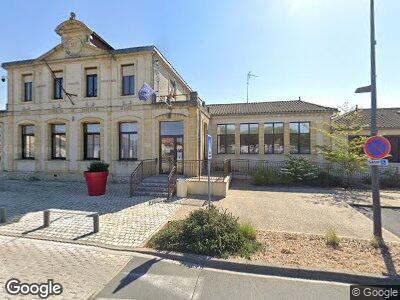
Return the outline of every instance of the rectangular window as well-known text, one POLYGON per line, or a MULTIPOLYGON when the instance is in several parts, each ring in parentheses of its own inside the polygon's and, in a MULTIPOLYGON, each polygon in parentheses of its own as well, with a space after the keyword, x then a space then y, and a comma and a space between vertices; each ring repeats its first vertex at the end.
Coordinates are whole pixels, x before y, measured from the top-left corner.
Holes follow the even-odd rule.
POLYGON ((63 89, 62 91, 63 83, 63 78, 60 76, 56 74, 56 77, 58 78, 54 78, 53 85, 53 95, 54 99, 62 99, 63 97, 63 89))
POLYGON ((119 124, 120 140, 119 139, 120 151, 120 159, 123 160, 136 160, 137 158, 137 123, 133 122, 124 122, 119 124))
POLYGON ((122 66, 122 95, 134 95, 134 65, 124 65, 126 66, 122 66))
POLYGON ((33 95, 32 93, 33 77, 32 75, 25 75, 23 76, 24 88, 24 96, 23 100, 27 102, 32 101, 33 95))
POLYGON ((35 141, 35 127, 32 125, 23 125, 22 128, 22 159, 34 159, 35 141))
POLYGON ((233 124, 219 124, 221 125, 217 125, 217 153, 220 154, 234 154, 235 152, 235 125, 233 124))
POLYGON ((284 153, 284 125, 283 121, 278 123, 265 123, 264 126, 264 153, 267 154, 280 154, 284 153))
POLYGON ((87 160, 99 160, 100 158, 100 124, 98 123, 87 123, 89 124, 84 124, 84 159, 87 160))
POLYGON ((254 124, 241 123, 243 124, 240 124, 240 153, 243 154, 258 154, 259 152, 259 135, 258 124, 254 123, 254 124))
POLYGON ((86 69, 86 97, 97 97, 98 84, 97 81, 97 69, 95 68, 89 68, 91 69, 86 69))
POLYGON ((51 133, 52 149, 51 158, 54 159, 58 159, 65 160, 66 158, 66 128, 65 124, 54 124, 52 125, 51 126, 51 133))
POLYGON ((310 146, 310 123, 308 122, 293 122, 291 123, 290 124, 290 153, 293 154, 309 154, 311 153, 310 146))

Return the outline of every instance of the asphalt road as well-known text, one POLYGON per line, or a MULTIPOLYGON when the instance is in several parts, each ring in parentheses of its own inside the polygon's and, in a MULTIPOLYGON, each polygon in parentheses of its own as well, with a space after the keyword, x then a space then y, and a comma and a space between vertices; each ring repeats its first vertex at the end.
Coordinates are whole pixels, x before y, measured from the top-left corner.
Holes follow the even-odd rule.
MULTIPOLYGON (((384 208, 381 209, 382 215, 382 226, 386 229, 399 237, 400 237, 400 209, 384 208)), ((372 220, 373 220, 373 218, 372 207, 360 207, 354 206, 356 209, 365 215, 372 220)))
POLYGON ((96 297, 96 299, 160 299, 164 300, 177 299, 257 299, 349 299, 349 285, 340 283, 295 279, 233 272, 202 268, 195 265, 184 265, 179 263, 150 256, 145 256, 137 254, 128 264, 96 297))

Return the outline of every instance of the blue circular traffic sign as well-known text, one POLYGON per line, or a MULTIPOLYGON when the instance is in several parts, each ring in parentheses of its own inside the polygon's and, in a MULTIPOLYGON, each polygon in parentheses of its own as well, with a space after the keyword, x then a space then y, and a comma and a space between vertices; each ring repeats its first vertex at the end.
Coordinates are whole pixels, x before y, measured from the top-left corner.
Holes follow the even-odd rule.
POLYGON ((368 138, 364 145, 364 151, 366 155, 370 158, 375 159, 381 159, 386 157, 390 154, 391 150, 391 146, 390 142, 386 138, 379 136, 374 136, 369 138, 368 138))

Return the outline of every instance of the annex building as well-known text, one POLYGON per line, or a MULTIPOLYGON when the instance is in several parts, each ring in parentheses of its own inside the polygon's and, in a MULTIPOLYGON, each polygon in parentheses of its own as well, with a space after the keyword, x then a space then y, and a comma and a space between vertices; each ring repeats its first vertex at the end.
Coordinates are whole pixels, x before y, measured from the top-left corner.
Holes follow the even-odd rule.
POLYGON ((128 177, 140 161, 149 159, 157 160, 157 173, 168 173, 170 161, 193 161, 206 160, 207 134, 213 135, 213 160, 223 160, 227 158, 258 160, 283 160, 286 154, 304 155, 314 161, 322 161, 314 146, 331 142, 322 135, 321 129, 329 129, 331 117, 338 110, 300 100, 206 105, 154 45, 120 49, 115 49, 86 25, 71 14, 70 18, 58 25, 55 31, 60 37, 60 44, 37 58, 3 63, 2 67, 7 70, 8 92, 7 110, 0 112, 0 135, 2 148, 0 164, 3 174, 12 177, 24 176, 33 173, 41 178, 80 179, 92 160, 102 160, 110 164, 110 173, 113 179, 128 177), (146 99, 140 98, 139 91, 145 86, 154 91, 154 95, 146 99))

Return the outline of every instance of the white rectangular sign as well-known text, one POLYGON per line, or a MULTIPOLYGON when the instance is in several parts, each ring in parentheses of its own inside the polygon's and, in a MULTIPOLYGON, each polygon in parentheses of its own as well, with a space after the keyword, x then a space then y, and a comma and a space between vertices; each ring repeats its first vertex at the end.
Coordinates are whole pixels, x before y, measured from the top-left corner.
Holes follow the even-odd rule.
POLYGON ((210 135, 206 136, 209 138, 207 138, 208 144, 208 159, 212 159, 212 136, 210 135))
POLYGON ((389 163, 388 159, 368 159, 368 164, 371 166, 375 165, 376 166, 386 167, 390 164, 389 163))

